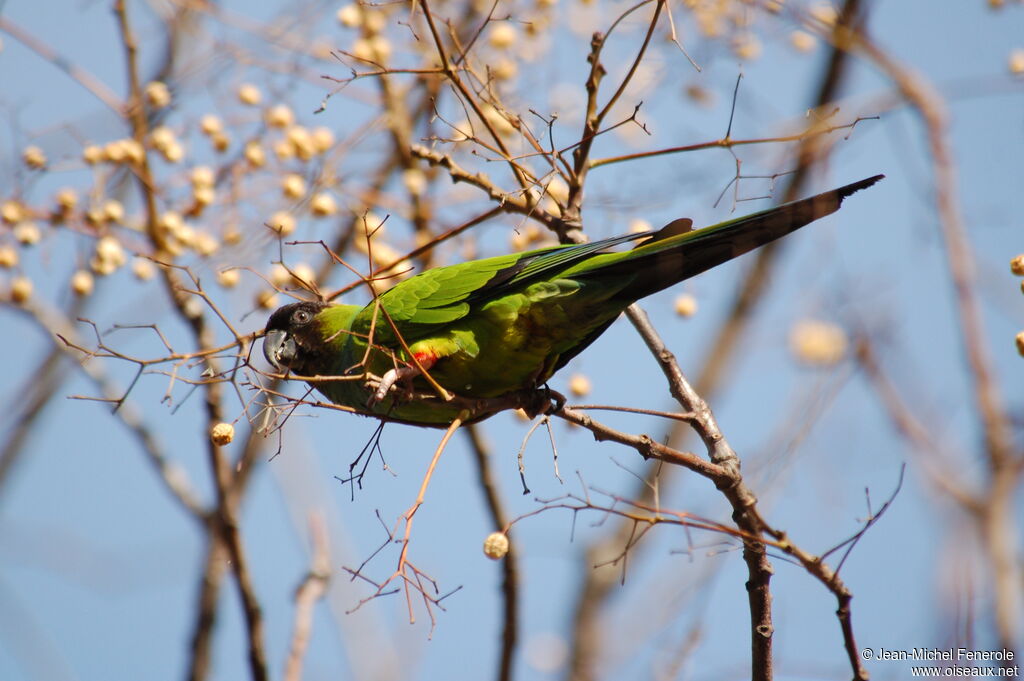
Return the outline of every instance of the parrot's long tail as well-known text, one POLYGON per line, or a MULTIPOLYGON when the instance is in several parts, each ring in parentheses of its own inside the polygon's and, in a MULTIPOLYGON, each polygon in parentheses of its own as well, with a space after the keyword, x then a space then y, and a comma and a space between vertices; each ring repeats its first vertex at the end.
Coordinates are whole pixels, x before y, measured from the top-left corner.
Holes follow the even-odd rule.
POLYGON ((633 273, 637 277, 621 292, 626 298, 637 300, 769 243, 837 210, 846 197, 881 180, 885 175, 878 175, 804 199, 791 202, 756 213, 694 231, 679 232, 688 225, 688 221, 675 221, 629 252, 616 262, 607 262, 598 267, 602 275, 633 273))

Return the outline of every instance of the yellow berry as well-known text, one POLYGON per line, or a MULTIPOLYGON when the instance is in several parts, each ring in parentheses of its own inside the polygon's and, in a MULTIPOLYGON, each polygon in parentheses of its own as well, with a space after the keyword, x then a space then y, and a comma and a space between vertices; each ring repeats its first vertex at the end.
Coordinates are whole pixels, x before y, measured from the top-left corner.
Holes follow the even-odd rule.
POLYGON ((501 59, 491 67, 490 71, 494 78, 501 81, 509 81, 515 78, 518 73, 518 65, 513 59, 501 59))
POLYGON ((1018 76, 1024 74, 1024 49, 1014 49, 1010 54, 1008 61, 1008 66, 1011 74, 1018 76))
POLYGON ((529 240, 523 230, 514 230, 510 238, 510 249, 514 252, 523 252, 529 245, 529 240))
POLYGON ((312 146, 312 134, 308 129, 300 125, 293 125, 286 131, 285 136, 288 140, 297 146, 312 146))
POLYGON ((278 297, 275 291, 271 290, 262 290, 257 294, 256 301, 257 306, 264 309, 273 309, 278 307, 278 297))
POLYGON ((545 188, 546 193, 562 205, 568 200, 569 193, 569 189, 567 184, 561 177, 556 175, 550 181, 545 188))
POLYGON ((500 22, 495 24, 490 32, 488 39, 492 47, 499 49, 503 49, 508 48, 515 44, 518 34, 516 28, 507 22, 500 22))
POLYGON ((494 532, 486 537, 483 546, 483 551, 486 556, 493 560, 498 560, 504 557, 509 552, 509 540, 506 534, 499 532, 494 532))
POLYGON ((272 215, 266 224, 268 227, 282 236, 287 236, 291 234, 295 231, 296 225, 295 218, 289 213, 285 211, 279 211, 272 215))
POLYGON ((162 150, 163 155, 166 160, 171 163, 176 163, 181 161, 184 157, 184 148, 180 143, 174 142, 162 150))
POLYGON ((758 38, 753 34, 742 34, 733 41, 733 50, 736 57, 742 60, 748 61, 757 59, 761 55, 762 47, 758 38))
POLYGON ((1011 260, 1010 267, 1012 273, 1018 276, 1024 276, 1024 253, 1016 256, 1011 260))
POLYGON ((0 208, 0 217, 5 222, 9 224, 14 224, 23 220, 27 217, 27 213, 20 202, 13 200, 9 200, 4 202, 0 208))
POLYGON ((277 141, 273 146, 273 149, 276 157, 281 161, 288 161, 295 157, 296 153, 294 145, 287 139, 277 141))
POLYGON ((22 159, 26 166, 32 169, 44 169, 47 164, 47 158, 42 149, 37 146, 32 145, 25 148, 22 153, 22 159))
POLYGON ((204 186, 194 188, 193 193, 193 199, 197 209, 201 209, 212 204, 214 201, 216 196, 215 191, 212 187, 204 186))
POLYGON ((1020 355, 1024 356, 1024 331, 1018 333, 1015 337, 1015 341, 1017 350, 1020 355))
POLYGON ((283 104, 279 104, 268 109, 265 113, 265 121, 269 126, 279 128, 287 128, 294 124, 294 114, 288 106, 283 104))
POLYGON ((357 227, 361 228, 362 232, 357 240, 362 241, 364 235, 374 239, 381 237, 385 234, 385 224, 383 219, 375 213, 368 211, 357 220, 357 227))
POLYGON ((33 245, 39 242, 42 236, 40 229, 34 222, 26 220, 17 224, 13 230, 14 237, 20 243, 24 245, 33 245))
POLYGON ((295 152, 300 159, 309 161, 316 154, 318 150, 312 135, 304 126, 294 126, 288 129, 286 136, 288 142, 292 145, 295 152))
POLYGON ((200 256, 207 257, 215 253, 220 248, 220 244, 216 238, 206 232, 198 232, 193 243, 193 248, 200 256))
POLYGON ((158 126, 151 131, 149 137, 149 141, 152 147, 158 150, 163 151, 169 146, 176 143, 176 137, 173 131, 168 126, 158 126))
POLYGON ((105 224, 106 220, 106 216, 101 206, 92 206, 85 213, 85 218, 86 222, 94 227, 99 227, 105 224))
POLYGON ((84 162, 89 165, 94 165, 104 161, 105 157, 103 149, 97 145, 88 145, 83 148, 82 155, 84 162))
POLYGON ((356 5, 351 4, 341 7, 337 12, 336 17, 340 24, 348 28, 354 28, 360 26, 363 14, 361 9, 356 5))
POLYGON ((110 162, 117 164, 122 163, 126 160, 127 156, 125 147, 122 145, 120 140, 116 140, 107 143, 104 147, 103 152, 105 159, 110 162))
POLYGON ((364 6, 363 11, 363 21, 367 31, 370 34, 375 34, 380 32, 385 28, 386 22, 386 17, 383 11, 371 7, 364 6))
POLYGON ((183 246, 190 247, 194 245, 195 243, 197 233, 193 227, 184 223, 171 233, 183 246))
POLYGON ((300 263, 291 268, 292 272, 291 282, 300 287, 308 287, 314 285, 316 276, 315 272, 311 266, 305 263, 300 263))
POLYGON ((211 114, 204 114, 199 121, 200 129, 204 134, 211 135, 223 131, 223 124, 221 120, 217 115, 211 114))
POLYGON ((264 150, 257 141, 249 141, 244 148, 244 155, 247 161, 252 167, 257 168, 264 166, 266 162, 266 156, 264 150))
POLYGON ((692 295, 687 293, 683 293, 678 296, 675 301, 675 310, 677 314, 682 317, 691 317, 696 314, 698 307, 696 298, 692 295))
POLYGON ((305 179, 300 175, 292 173, 286 175, 282 181, 282 189, 283 193, 287 198, 294 199, 298 199, 304 196, 307 188, 305 179))
POLYGON ((135 277, 141 281, 145 281, 151 279, 155 273, 155 267, 151 261, 141 257, 137 257, 133 259, 132 266, 132 272, 135 277))
POLYGON ((211 142, 213 147, 216 152, 221 153, 227 151, 230 146, 230 137, 222 130, 211 135, 211 142))
POLYGON ((638 218, 636 218, 630 221, 628 229, 629 233, 644 233, 652 231, 652 224, 646 220, 638 218))
POLYGON ((215 182, 215 172, 208 166, 197 166, 191 170, 190 178, 193 187, 213 187, 215 182))
POLYGON ((279 263, 277 263, 272 266, 268 276, 269 281, 276 287, 281 288, 288 284, 291 280, 291 274, 285 266, 279 263))
POLYGON ((144 157, 145 151, 141 143, 132 138, 126 138, 118 141, 123 161, 139 164, 143 161, 144 157))
POLYGON ((86 270, 78 270, 73 275, 70 283, 72 291, 79 296, 88 296, 94 291, 94 279, 92 274, 86 270))
POLYGON ((196 297, 191 297, 186 300, 182 308, 182 311, 187 318, 195 320, 201 318, 204 310, 204 306, 200 298, 196 297))
POLYGON ((371 41, 365 38, 359 38, 354 41, 350 50, 351 54, 360 61, 371 62, 375 61, 371 41))
POLYGON ((795 30, 790 35, 790 42, 793 48, 800 52, 810 52, 816 47, 817 39, 811 34, 802 30, 795 30))
POLYGON ((122 221, 125 215, 123 204, 116 200, 112 199, 107 199, 102 205, 103 214, 106 221, 118 223, 122 221))
POLYGON ((414 196, 420 196, 425 192, 427 185, 427 179, 423 171, 417 168, 408 168, 402 174, 402 181, 407 191, 414 196))
POLYGON ((506 136, 511 135, 515 132, 515 127, 505 115, 492 105, 488 104, 483 107, 484 117, 494 130, 500 135, 506 136))
POLYGON ((154 108, 158 109, 163 108, 169 105, 171 101, 171 94, 166 84, 159 81, 154 81, 147 84, 144 89, 144 95, 148 103, 154 108))
POLYGON ((24 276, 18 276, 13 279, 11 285, 11 298, 15 303, 22 304, 26 302, 32 297, 33 289, 33 285, 31 280, 24 276))
POLYGON ((337 205, 335 200, 330 194, 324 193, 319 193, 314 195, 310 203, 310 209, 312 214, 319 217, 325 217, 334 215, 337 211, 337 205))
POLYGON ((172 233, 177 231, 183 227, 184 221, 181 215, 177 212, 169 209, 159 216, 158 223, 161 228, 172 233))
POLYGON ((807 364, 817 366, 829 366, 838 363, 846 354, 848 343, 845 331, 837 325, 822 321, 806 320, 796 323, 790 335, 790 347, 797 359, 807 364))
POLYGON ((589 394, 592 388, 590 380, 584 374, 573 374, 569 380, 569 389, 573 396, 578 397, 583 397, 589 394))
POLYGON ((78 200, 78 194, 73 188, 62 188, 56 193, 55 200, 61 212, 70 212, 77 206, 78 200))
POLYGON ((312 134, 313 143, 318 153, 324 153, 331 149, 335 143, 335 134, 328 128, 323 126, 319 126, 313 129, 312 134))
POLYGON ((19 260, 18 252, 14 247, 7 245, 2 245, 0 248, 0 268, 13 268, 18 264, 19 260))
POLYGON ((229 444, 234 439, 234 428, 232 424, 223 422, 215 424, 211 429, 210 434, 210 438, 213 444, 217 446, 223 446, 229 444))
POLYGON ((217 278, 218 284, 224 288, 232 288, 237 285, 240 279, 240 270, 232 268, 219 271, 217 274, 217 278))
POLYGON ((838 18, 838 11, 830 4, 824 3, 813 6, 810 11, 810 15, 815 19, 828 27, 834 26, 838 18))
POLYGON ((118 240, 109 234, 100 238, 97 242, 95 248, 95 255, 98 260, 111 263, 118 268, 126 262, 126 256, 123 248, 118 240))
MULTIPOLYGON (((522 27, 527 36, 534 37, 544 35, 550 32, 551 17, 542 14, 532 18, 532 19, 522 27)), ((550 0, 549 4, 553 5, 556 0, 550 0)), ((590 0, 584 0, 584 4, 588 4, 590 0)), ((537 4, 542 5, 543 0, 537 4)))
POLYGON ((93 272, 101 276, 108 276, 116 271, 117 267, 113 262, 100 259, 94 256, 89 260, 89 265, 93 272))
POLYGON ((473 127, 468 120, 463 119, 452 125, 451 137, 451 141, 458 142, 467 140, 474 134, 473 127))
POLYGON ((258 87, 252 84, 247 83, 239 86, 237 93, 238 98, 241 103, 246 105, 253 106, 259 104, 262 98, 261 92, 258 87))

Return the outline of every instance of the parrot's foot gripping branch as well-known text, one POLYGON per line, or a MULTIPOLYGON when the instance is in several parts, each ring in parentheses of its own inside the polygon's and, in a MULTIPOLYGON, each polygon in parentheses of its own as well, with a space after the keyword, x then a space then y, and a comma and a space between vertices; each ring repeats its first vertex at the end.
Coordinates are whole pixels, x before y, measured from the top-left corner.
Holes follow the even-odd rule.
POLYGON ((437 360, 437 356, 428 352, 414 353, 416 362, 391 369, 384 373, 373 394, 367 401, 367 407, 371 408, 385 399, 389 391, 400 381, 407 386, 408 392, 412 392, 412 379, 421 375, 432 367, 437 360))
POLYGON ((567 400, 565 396, 549 387, 545 385, 533 391, 530 395, 531 402, 522 407, 527 416, 532 419, 542 414, 549 415, 559 412, 564 406, 567 400))
POLYGON ((375 391, 367 401, 367 407, 371 408, 382 401, 394 385, 399 381, 409 381, 416 376, 420 375, 420 370, 416 367, 410 365, 391 369, 382 376, 378 385, 375 391))

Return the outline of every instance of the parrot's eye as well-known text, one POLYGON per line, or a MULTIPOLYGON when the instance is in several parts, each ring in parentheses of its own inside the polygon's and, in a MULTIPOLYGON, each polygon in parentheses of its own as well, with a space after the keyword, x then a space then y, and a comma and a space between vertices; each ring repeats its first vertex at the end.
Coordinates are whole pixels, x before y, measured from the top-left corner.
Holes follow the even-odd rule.
POLYGON ((293 323, 297 325, 303 325, 311 321, 312 317, 311 313, 307 310, 303 309, 298 309, 293 315, 293 323))

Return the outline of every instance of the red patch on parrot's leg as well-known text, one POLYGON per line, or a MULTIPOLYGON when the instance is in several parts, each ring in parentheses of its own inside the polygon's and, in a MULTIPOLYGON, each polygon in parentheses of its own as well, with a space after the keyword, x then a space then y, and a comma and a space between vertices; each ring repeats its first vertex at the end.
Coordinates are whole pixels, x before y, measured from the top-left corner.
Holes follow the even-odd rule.
POLYGON ((414 352, 413 356, 418 364, 425 370, 429 370, 436 362, 439 358, 438 354, 432 351, 427 350, 423 351, 414 352))

